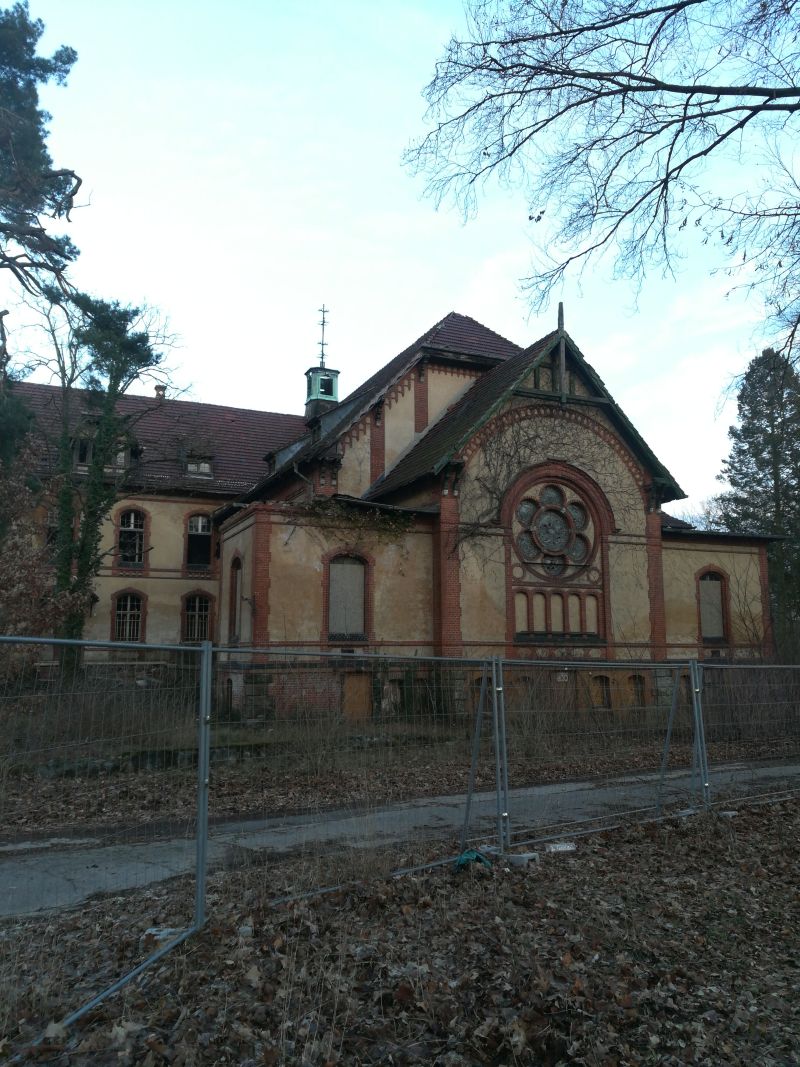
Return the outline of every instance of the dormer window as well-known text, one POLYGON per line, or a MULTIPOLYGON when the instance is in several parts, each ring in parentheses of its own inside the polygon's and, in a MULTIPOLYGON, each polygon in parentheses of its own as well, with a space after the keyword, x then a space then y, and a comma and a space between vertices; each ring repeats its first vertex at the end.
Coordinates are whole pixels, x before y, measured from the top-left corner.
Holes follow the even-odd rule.
MULTIPOLYGON (((92 437, 87 436, 76 439, 73 443, 73 466, 78 472, 85 473, 93 461, 94 453, 94 441, 92 437)), ((125 444, 119 443, 116 447, 109 460, 104 466, 104 471, 122 471, 126 469, 129 463, 130 455, 130 448, 125 444)))
POLYGON ((190 477, 205 478, 210 478, 213 476, 212 463, 209 458, 189 457, 186 463, 186 472, 190 477))

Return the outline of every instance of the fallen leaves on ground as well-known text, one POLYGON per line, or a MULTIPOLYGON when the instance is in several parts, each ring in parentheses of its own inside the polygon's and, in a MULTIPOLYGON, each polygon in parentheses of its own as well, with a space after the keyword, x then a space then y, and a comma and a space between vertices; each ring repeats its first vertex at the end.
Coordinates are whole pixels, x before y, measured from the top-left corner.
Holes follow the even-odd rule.
POLYGON ((293 882, 293 866, 267 863, 211 876, 206 927, 65 1034, 58 1020, 138 960, 144 931, 176 922, 192 883, 180 880, 143 892, 97 901, 78 912, 24 924, 28 945, 47 945, 47 965, 38 976, 15 939, 13 922, 2 928, 1 949, 21 962, 26 984, 0 1045, 6 1053, 23 1049, 28 1061, 67 1065, 255 1065, 422 1064, 446 1067, 481 1064, 619 1067, 648 1064, 781 1067, 800 1063, 800 964, 797 842, 800 836, 800 804, 787 802, 630 828, 580 839, 575 852, 547 854, 525 868, 474 864, 459 873, 450 868, 363 884, 274 907, 269 901, 293 882), (38 1034, 48 1034, 37 1051, 29 1043, 38 1034))

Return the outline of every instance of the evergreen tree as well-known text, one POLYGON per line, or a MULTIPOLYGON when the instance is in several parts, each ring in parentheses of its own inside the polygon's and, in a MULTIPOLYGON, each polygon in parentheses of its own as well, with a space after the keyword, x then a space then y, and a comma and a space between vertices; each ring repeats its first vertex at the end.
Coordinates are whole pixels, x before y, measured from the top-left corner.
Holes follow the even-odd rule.
POLYGON ((786 656, 793 654, 800 632, 800 549, 797 536, 797 525, 800 518, 800 376, 785 358, 770 348, 749 363, 738 394, 738 423, 728 431, 733 445, 719 477, 730 487, 717 498, 721 525, 731 532, 775 534, 782 538, 769 546, 770 582, 775 633, 779 654, 786 656))
POLYGON ((76 58, 74 50, 65 46, 59 47, 49 59, 35 53, 44 28, 43 22, 30 18, 27 4, 22 2, 0 12, 0 270, 8 270, 29 293, 38 290, 44 282, 62 284, 64 270, 78 252, 68 238, 48 233, 41 222, 42 216, 67 217, 81 182, 73 170, 54 167, 46 145, 48 114, 39 107, 38 86, 51 81, 63 84, 76 58))

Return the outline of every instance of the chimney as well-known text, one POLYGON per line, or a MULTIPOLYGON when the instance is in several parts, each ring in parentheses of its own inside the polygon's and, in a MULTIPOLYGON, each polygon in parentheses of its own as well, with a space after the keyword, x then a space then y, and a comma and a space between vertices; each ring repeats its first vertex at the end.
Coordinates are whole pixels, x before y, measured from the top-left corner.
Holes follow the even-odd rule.
POLYGON ((155 387, 155 395, 158 401, 162 401, 165 399, 166 389, 165 385, 161 384, 157 384, 155 387))

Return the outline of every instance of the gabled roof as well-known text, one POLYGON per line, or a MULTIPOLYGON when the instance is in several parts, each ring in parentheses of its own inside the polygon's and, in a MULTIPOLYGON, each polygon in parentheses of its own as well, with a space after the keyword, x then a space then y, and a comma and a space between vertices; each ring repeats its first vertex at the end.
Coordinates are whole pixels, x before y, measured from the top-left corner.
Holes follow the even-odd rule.
MULTIPOLYGON (((131 433, 142 450, 141 461, 128 475, 127 484, 151 491, 181 491, 186 493, 233 496, 241 493, 253 484, 254 478, 264 466, 263 453, 280 447, 303 432, 306 428, 303 416, 229 407, 184 400, 165 399, 127 394, 120 400, 119 413, 131 419, 131 433), (187 477, 185 467, 186 456, 192 454, 212 459, 213 477, 187 477)), ((59 387, 25 381, 14 383, 13 392, 32 412, 45 438, 54 439, 60 421, 61 393, 59 387)), ((89 408, 89 394, 77 389, 74 393, 76 411, 75 430, 89 408)))
MULTIPOLYGON (((365 495, 369 499, 380 499, 425 477, 438 474, 453 460, 475 434, 510 397, 515 389, 535 365, 552 352, 561 335, 557 329, 489 371, 476 381, 467 391, 420 439, 365 495)), ((669 472, 660 462, 635 428, 615 402, 601 380, 569 336, 564 334, 565 342, 572 358, 585 373, 600 399, 607 402, 604 409, 630 447, 660 486, 662 499, 667 500, 685 497, 683 491, 669 472)))
POLYGON ((321 416, 318 434, 308 432, 276 455, 274 472, 258 481, 244 497, 244 501, 257 500, 269 483, 290 471, 295 465, 325 456, 338 444, 339 437, 379 400, 394 383, 401 379, 422 356, 429 354, 435 358, 459 357, 481 362, 483 366, 490 367, 501 361, 507 360, 522 351, 520 347, 469 317, 451 312, 375 373, 340 402, 321 416))

